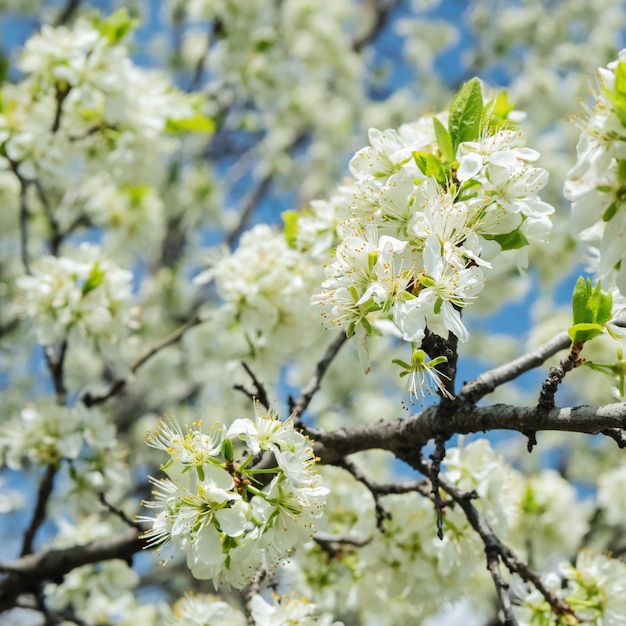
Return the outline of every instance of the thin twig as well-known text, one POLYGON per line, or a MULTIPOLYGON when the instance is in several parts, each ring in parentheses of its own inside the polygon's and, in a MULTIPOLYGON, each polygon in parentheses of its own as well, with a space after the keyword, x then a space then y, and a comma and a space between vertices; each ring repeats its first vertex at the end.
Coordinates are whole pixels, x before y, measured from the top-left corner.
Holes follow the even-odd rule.
POLYGON ((538 402, 538 406, 545 410, 549 410, 555 406, 555 395, 559 385, 563 380, 566 374, 577 366, 580 361, 580 353, 584 345, 581 341, 580 343, 572 344, 568 353, 560 362, 557 366, 550 368, 548 375, 543 382, 538 402))
MULTIPOLYGON (((465 493, 445 477, 439 477, 440 485, 462 509, 468 521, 483 542, 487 558, 488 568, 494 581, 505 614, 506 624, 512 626, 518 624, 512 612, 510 593, 506 582, 499 571, 498 560, 502 561, 510 572, 518 574, 525 582, 529 582, 542 594, 556 616, 575 615, 570 605, 547 588, 541 579, 540 575, 535 572, 506 545, 505 546, 493 531, 486 520, 472 504, 472 500, 476 498, 476 493, 465 493)), ((405 458, 411 465, 426 475, 430 472, 429 464, 423 459, 418 460, 405 458)))
POLYGON ((130 519, 122 510, 109 503, 105 496, 104 492, 98 492, 98 498, 102 505, 106 507, 111 513, 118 517, 126 524, 131 527, 140 531, 144 530, 140 523, 130 519))
POLYGON ((272 181, 272 175, 267 174, 262 177, 246 196, 243 201, 238 213, 239 217, 236 224, 227 234, 225 238, 225 242, 229 248, 232 248, 239 237, 245 228, 251 216, 266 193, 269 188, 272 181))
POLYGON ((55 391, 57 404, 60 406, 65 406, 67 401, 67 392, 64 381, 64 368, 65 358, 67 351, 68 344, 66 338, 62 343, 57 356, 51 346, 46 346, 44 349, 45 358, 52 377, 55 391))
POLYGON ((241 364, 245 371, 251 378, 255 388, 255 392, 251 392, 242 385, 237 383, 234 387, 234 389, 242 392, 252 400, 256 400, 266 409, 270 409, 270 404, 264 385, 258 379, 254 373, 248 365, 242 361, 241 364))
POLYGON ((392 11, 399 3, 395 0, 383 0, 376 2, 375 13, 375 19, 372 28, 367 32, 353 40, 352 47, 354 52, 358 53, 362 51, 364 47, 374 42, 380 34, 388 22, 392 11))
MULTIPOLYGON (((499 540, 487 523, 480 515, 471 502, 477 497, 475 492, 466 493, 461 491, 443 477, 438 477, 438 482, 443 488, 463 510, 471 526, 480 537, 483 542, 486 558, 486 566, 492 578, 504 615, 506 626, 518 626, 518 622, 512 610, 512 604, 508 582, 504 578, 500 569, 500 555, 501 545, 499 540)), ((432 473, 432 465, 419 456, 413 455, 409 458, 403 459, 427 476, 432 473)))
POLYGON ((254 596, 258 595, 260 591, 260 585, 267 576, 267 570, 262 566, 256 573, 252 581, 246 590, 244 596, 244 600, 245 612, 248 623, 251 626, 255 626, 256 622, 252 616, 252 611, 251 602, 254 596))
POLYGON ((28 241, 29 237, 28 230, 28 224, 30 216, 27 199, 27 182, 17 173, 17 164, 13 169, 20 183, 20 212, 19 216, 20 236, 21 259, 26 274, 31 274, 30 257, 28 247, 28 241))
POLYGON ((568 347, 572 343, 566 331, 558 334, 552 339, 533 350, 503 365, 482 373, 474 379, 466 382, 456 398, 470 404, 474 404, 501 385, 517 378, 522 374, 541 365, 549 358, 558 352, 568 347))
POLYGON ((380 502, 380 493, 373 482, 367 477, 355 463, 345 458, 333 464, 344 469, 350 473, 356 480, 360 482, 371 492, 374 499, 375 506, 377 527, 380 532, 385 532, 384 525, 384 521, 391 519, 391 515, 380 502))
MULTIPOLYGON (((180 340, 185 333, 192 328, 203 323, 208 320, 196 314, 188 321, 160 342, 156 344, 134 362, 130 370, 134 374, 139 368, 160 351, 180 340)), ((90 407, 104 402, 121 391, 126 385, 128 380, 119 378, 113 381, 107 390, 100 394, 94 395, 90 392, 86 392, 81 399, 85 406, 90 407)))
POLYGON ((348 338, 343 330, 328 348, 324 356, 317 364, 315 372, 307 385, 301 391, 300 396, 294 401, 290 396, 289 401, 290 413, 295 413, 299 419, 309 405, 313 397, 320 387, 322 379, 328 368, 337 354, 348 338))
POLYGON ((446 438, 440 435, 435 438, 436 448, 430 457, 432 461, 430 468, 430 478, 432 485, 432 494, 436 512, 436 517, 437 535, 440 540, 443 540, 443 514, 444 504, 441 497, 439 486, 440 466, 446 454, 445 445, 446 438))
POLYGON ((610 428, 600 432, 605 435, 613 439, 621 449, 626 448, 626 433, 623 429, 619 428, 610 428))
POLYGON ((81 0, 69 0, 65 6, 58 16, 55 22, 55 26, 63 25, 69 22, 72 18, 74 14, 78 9, 81 3, 81 0))
POLYGON ((23 557, 33 552, 33 544, 35 535, 45 519, 47 504, 52 493, 54 480, 58 469, 56 465, 51 463, 46 468, 38 489, 38 495, 36 504, 31 521, 24 535, 20 556, 23 557))

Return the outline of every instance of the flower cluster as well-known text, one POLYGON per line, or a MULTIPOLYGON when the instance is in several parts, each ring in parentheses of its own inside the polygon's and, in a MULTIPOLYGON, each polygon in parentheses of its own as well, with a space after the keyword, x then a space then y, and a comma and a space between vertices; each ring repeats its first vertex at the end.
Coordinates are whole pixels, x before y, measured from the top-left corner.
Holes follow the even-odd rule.
MULTIPOLYGON (((578 619, 576 623, 584 623, 617 626, 625 623, 626 607, 626 565, 621 561, 604 554, 596 554, 586 550, 579 553, 575 566, 567 564, 561 568, 566 584, 562 584, 558 577, 551 573, 546 580, 546 585, 554 594, 563 599, 570 605, 578 619)), ((556 622, 550 606, 539 591, 533 590, 525 599, 518 611, 520 625, 575 623, 563 621, 556 622)))
POLYGON ((533 165, 540 154, 520 145, 521 135, 514 128, 512 109, 503 94, 484 104, 481 85, 476 78, 465 85, 452 102, 449 114, 427 117, 393 130, 369 130, 370 146, 359 151, 349 163, 355 181, 350 218, 340 228, 341 241, 336 250, 335 261, 327 267, 323 291, 312 298, 312 303, 324 305, 326 318, 334 325, 347 327, 347 334, 360 333, 362 339, 376 328, 393 332, 408 342, 420 343, 427 328, 446 337, 449 331, 465 342, 470 337, 459 312, 483 290, 485 275, 495 258, 504 252, 522 249, 532 240, 541 241, 549 231, 552 208, 536 195, 547 183, 547 172, 533 165))
POLYGON ((0 457, 7 466, 16 469, 22 468, 25 457, 35 463, 44 464, 57 463, 62 459, 77 460, 87 445, 95 458, 97 450, 110 452, 116 443, 114 427, 100 410, 87 408, 80 404, 72 408, 57 405, 50 402, 41 401, 37 404, 26 407, 10 421, 3 424, 0 428, 0 457))
POLYGON ((313 345, 317 335, 310 330, 316 327, 315 315, 308 303, 310 294, 321 279, 319 267, 298 251, 290 246, 284 233, 265 224, 260 224, 243 234, 238 247, 235 251, 216 260, 211 267, 196 278, 200 284, 214 279, 219 296, 223 299, 221 314, 231 327, 237 326, 245 337, 247 346, 256 359, 261 354, 276 361, 274 368, 266 367, 266 371, 279 368, 282 358, 294 352, 302 345, 313 345))
MULTIPOLYGON (((308 602, 305 598, 298 598, 291 596, 282 596, 272 593, 272 602, 268 602, 264 597, 258 594, 253 595, 249 603, 250 615, 255 626, 312 626, 316 624, 320 626, 341 626, 339 622, 334 622, 331 615, 321 614, 316 610, 316 605, 308 602)), ((203 626, 208 623, 214 626, 245 626, 248 622, 243 612, 209 594, 201 594, 193 595, 189 594, 177 601, 173 607, 173 614, 172 619, 168 621, 169 626, 203 626)))
POLYGON ((38 341, 44 345, 52 345, 67 339, 70 332, 102 342, 117 343, 123 335, 123 330, 132 327, 131 297, 132 293, 132 273, 119 267, 104 255, 99 247, 84 242, 73 256, 62 257, 44 256, 33 263, 30 274, 19 277, 16 282, 18 291, 16 301, 16 314, 34 320, 38 341))
POLYGON ((321 512, 328 490, 320 485, 320 478, 316 471, 311 441, 295 430, 292 417, 282 422, 272 410, 265 412, 255 403, 255 419, 236 419, 226 432, 217 424, 208 435, 201 431, 201 424, 194 424, 184 430, 174 421, 161 421, 155 434, 147 434, 147 444, 169 453, 171 459, 161 467, 169 478, 153 479, 155 500, 144 504, 159 511, 155 517, 142 517, 153 526, 145 535, 150 546, 172 545, 184 551, 192 574, 199 579, 212 579, 216 587, 222 582, 240 589, 251 580, 260 568, 270 570, 291 554, 297 546, 309 540, 314 532, 314 522, 321 512), (234 446, 239 440, 246 444, 241 460, 236 460, 234 446))
POLYGON ((626 136, 626 48, 619 53, 619 57, 605 68, 600 68, 594 104, 577 120, 582 132, 577 147, 577 162, 569 172, 565 185, 565 195, 572 203, 572 228, 574 233, 590 245, 591 269, 600 277, 614 283, 622 294, 626 294, 626 265, 623 261, 626 248, 626 150, 624 143, 626 136))

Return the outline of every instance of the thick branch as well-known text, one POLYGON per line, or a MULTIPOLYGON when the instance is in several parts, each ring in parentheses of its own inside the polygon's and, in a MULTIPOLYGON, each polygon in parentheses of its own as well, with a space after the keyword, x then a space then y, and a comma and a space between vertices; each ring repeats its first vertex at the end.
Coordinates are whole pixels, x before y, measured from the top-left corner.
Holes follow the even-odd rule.
POLYGON ((78 567, 89 564, 114 559, 131 560, 133 555, 145 546, 145 541, 139 538, 139 530, 130 529, 119 532, 111 538, 81 545, 24 556, 14 561, 0 563, 0 571, 9 574, 0 584, 0 612, 13 607, 19 595, 31 591, 34 585, 46 581, 61 581, 64 575, 78 567))
POLYGON ((499 404, 483 407, 463 407, 453 412, 444 411, 437 407, 432 407, 419 414, 410 417, 341 429, 331 432, 326 432, 309 429, 310 436, 316 440, 316 451, 328 464, 345 455, 373 448, 386 450, 402 458, 408 450, 418 449, 430 440, 442 435, 464 434, 500 430, 517 431, 525 435, 528 431, 560 431, 590 434, 598 434, 611 429, 626 429, 626 402, 599 406, 586 406, 555 408, 547 411, 536 407, 521 407, 499 404))

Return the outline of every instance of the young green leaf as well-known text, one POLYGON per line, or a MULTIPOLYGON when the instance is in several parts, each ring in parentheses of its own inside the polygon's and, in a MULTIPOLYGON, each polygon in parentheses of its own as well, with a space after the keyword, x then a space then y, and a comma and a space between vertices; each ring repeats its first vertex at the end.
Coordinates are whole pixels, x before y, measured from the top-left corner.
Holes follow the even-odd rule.
POLYGON ((479 78, 475 77, 463 85, 454 97, 450 106, 448 129, 452 142, 453 150, 455 154, 460 143, 467 141, 473 141, 478 139, 483 111, 483 102, 481 84, 479 78))
POLYGON ((168 118, 166 124, 166 131, 171 134, 179 134, 187 132, 203 133, 212 134, 215 130, 215 124, 213 120, 207 116, 199 112, 195 112, 191 117, 181 118, 176 119, 168 118))
POLYGON ((439 148, 439 149, 444 160, 450 162, 454 161, 455 155, 450 134, 442 122, 437 117, 433 117, 433 123, 435 134, 439 148))
POLYGON ((489 235, 485 236, 485 239, 496 241, 501 247, 503 251, 508 250, 519 249, 528 245, 529 241, 521 230, 519 228, 509 233, 497 235, 489 235))
POLYGON ((573 343, 589 341, 603 332, 605 324, 611 319, 612 303, 612 293, 602 290, 600 281, 592 288, 591 280, 578 277, 572 296, 572 311, 574 325, 567 331, 573 343))
POLYGON ((422 173, 426 176, 435 178, 435 179, 440 186, 444 186, 448 177, 446 170, 439 157, 433 154, 425 152, 413 152, 413 156, 416 164, 422 173))
POLYGON ((96 261, 85 281, 82 287, 82 292, 83 296, 97 288, 102 282, 104 278, 105 272, 101 269, 98 261, 96 261))
POLYGON ((281 213, 284 225, 284 232, 287 243, 291 248, 295 248, 297 239, 298 229, 298 222, 301 214, 300 211, 294 210, 288 210, 281 213))

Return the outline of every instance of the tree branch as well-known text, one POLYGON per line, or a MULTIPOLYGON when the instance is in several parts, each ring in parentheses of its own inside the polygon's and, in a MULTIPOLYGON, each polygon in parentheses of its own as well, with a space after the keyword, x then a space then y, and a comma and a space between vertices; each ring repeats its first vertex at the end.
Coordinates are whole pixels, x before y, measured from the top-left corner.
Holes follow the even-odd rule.
POLYGON ((324 356, 318 363, 314 374, 307 386, 303 388, 299 397, 294 401, 290 396, 289 403, 290 413, 296 413, 298 419, 309 405, 313 397, 320 387, 321 381, 328 368, 339 351, 348 338, 343 330, 328 348, 324 356))
POLYGON ((368 449, 384 449, 403 459, 407 451, 418 449, 439 435, 463 434, 501 430, 517 431, 525 435, 529 431, 558 431, 591 434, 598 434, 610 429, 626 429, 626 402, 599 406, 585 406, 556 408, 546 411, 537 407, 521 407, 499 404, 482 407, 468 407, 452 412, 444 411, 439 407, 431 407, 411 417, 340 429, 330 432, 308 429, 308 433, 316 442, 316 452, 325 462, 330 463, 343 456, 368 449))
POLYGON ((482 373, 474 379, 466 382, 456 398, 473 405, 486 395, 492 392, 499 386, 507 382, 514 380, 524 373, 541 365, 549 358, 558 352, 567 348, 572 343, 567 332, 563 331, 547 342, 535 349, 519 357, 508 363, 482 373))
POLYGON ((239 217, 237 223, 228 233, 225 239, 225 243, 231 249, 245 228, 251 216, 261 200, 268 190, 273 178, 271 174, 266 174, 258 181, 256 185, 245 197, 239 210, 239 217))
POLYGON ((139 531, 135 529, 129 529, 117 533, 114 537, 68 548, 44 551, 36 554, 30 554, 10 562, 0 562, 0 571, 9 574, 0 584, 0 611, 14 607, 18 596, 24 593, 32 592, 33 586, 45 581, 59 582, 69 572, 78 567, 85 565, 113 559, 120 559, 130 562, 134 554, 145 547, 145 541, 139 537, 139 531))
POLYGON ((567 373, 575 368, 580 363, 580 353, 585 343, 580 342, 571 345, 569 352, 560 362, 557 366, 550 368, 548 375, 543 382, 538 402, 538 406, 544 409, 552 409, 555 405, 555 395, 558 388, 567 373))
MULTIPOLYGON (((508 583, 503 578, 499 568, 499 560, 503 562, 511 573, 517 573, 526 582, 530 582, 546 599, 555 615, 574 615, 573 611, 569 604, 550 591, 543 583, 540 576, 531 570, 527 564, 517 557, 509 547, 502 543, 484 518, 472 504, 472 500, 476 498, 476 493, 465 493, 445 477, 439 477, 439 484, 462 509, 468 521, 474 530, 480 537, 484 544, 487 561, 487 568, 492 576, 505 617, 505 625, 510 626, 516 626, 518 623, 513 613, 508 583)), ((404 457, 410 464, 427 476, 431 471, 428 463, 422 459, 416 460, 404 457)))
MULTIPOLYGON (((135 361, 131 368, 133 374, 152 357, 162 350, 180 340, 185 333, 192 328, 207 321, 198 314, 195 314, 191 319, 173 332, 167 337, 160 342, 156 344, 135 361)), ((104 402, 121 391, 126 385, 128 380, 119 378, 113 381, 107 390, 98 395, 94 395, 90 392, 86 392, 81 399, 85 406, 90 407, 104 402)))
POLYGON ((64 381, 64 363, 68 345, 66 338, 62 343, 57 356, 51 346, 44 347, 44 353, 47 365, 52 377, 55 391, 57 404, 65 407, 67 399, 67 392, 64 381))
POLYGON ((270 403, 264 386, 262 382, 260 382, 250 367, 246 363, 242 361, 241 364, 245 371, 251 378, 255 388, 255 392, 250 391, 240 384, 235 384, 234 389, 240 391, 253 400, 257 400, 266 409, 270 409, 270 403))
POLYGON ((352 46, 354 52, 359 53, 368 45, 374 42, 388 22, 391 14, 393 10, 398 4, 397 0, 380 0, 374 3, 375 17, 373 25, 369 31, 354 39, 352 46))
POLYGON ((81 0, 69 0, 65 6, 58 16, 55 22, 55 26, 63 25, 69 22, 72 18, 74 14, 78 9, 81 3, 81 0))
POLYGON ((344 469, 350 473, 355 479, 363 484, 371 493, 374 499, 375 507, 377 528, 384 533, 384 521, 390 518, 390 514, 380 502, 380 495, 382 495, 375 485, 361 470, 355 463, 345 458, 333 464, 344 469))
POLYGON ((47 465, 46 469, 39 486, 37 500, 31 521, 24 535, 20 556, 23 557, 32 553, 34 538, 37 531, 45 520, 47 504, 52 493, 54 480, 58 469, 53 463, 47 465))

